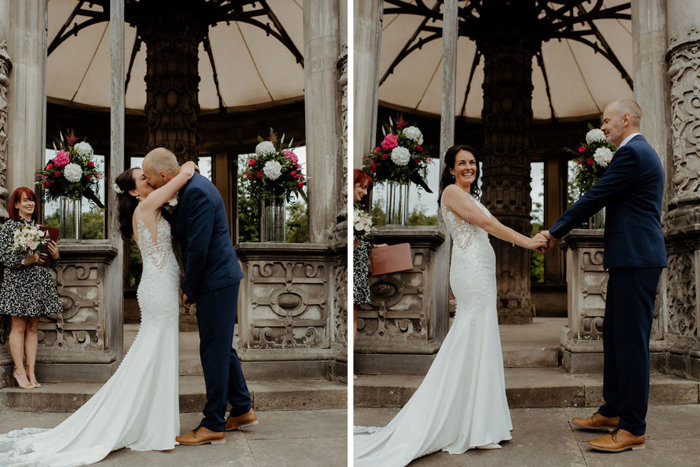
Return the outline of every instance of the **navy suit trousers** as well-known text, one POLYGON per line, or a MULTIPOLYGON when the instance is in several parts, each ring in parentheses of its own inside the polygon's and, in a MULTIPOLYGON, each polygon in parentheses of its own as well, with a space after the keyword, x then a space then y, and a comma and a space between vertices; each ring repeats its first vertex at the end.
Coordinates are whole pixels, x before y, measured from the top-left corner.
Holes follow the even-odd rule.
POLYGON ((209 292, 202 293, 197 296, 197 318, 200 341, 200 353, 206 387, 207 403, 204 409, 204 418, 200 425, 212 431, 219 432, 225 431, 227 401, 232 405, 231 416, 239 416, 251 410, 250 395, 242 372, 240 360, 232 344, 236 317, 236 309, 240 282, 236 284, 209 292))
POLYGON ((662 268, 610 268, 603 328, 604 360, 604 380, 603 395, 605 403, 599 410, 600 414, 606 417, 621 417, 618 428, 624 429, 635 435, 644 435, 646 426, 645 418, 648 406, 650 363, 649 354, 649 343, 656 293, 662 268))

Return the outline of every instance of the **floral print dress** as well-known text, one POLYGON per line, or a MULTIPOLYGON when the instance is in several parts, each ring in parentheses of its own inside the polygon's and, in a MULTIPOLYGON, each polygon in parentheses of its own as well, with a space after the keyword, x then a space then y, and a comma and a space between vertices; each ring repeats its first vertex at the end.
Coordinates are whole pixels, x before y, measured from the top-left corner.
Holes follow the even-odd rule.
POLYGON ((23 221, 15 221, 8 219, 0 230, 0 263, 4 268, 4 276, 0 292, 0 315, 8 315, 20 317, 31 317, 57 314, 63 311, 53 278, 48 268, 35 263, 27 267, 21 264, 26 255, 7 251, 8 246, 12 244, 15 230, 23 221))

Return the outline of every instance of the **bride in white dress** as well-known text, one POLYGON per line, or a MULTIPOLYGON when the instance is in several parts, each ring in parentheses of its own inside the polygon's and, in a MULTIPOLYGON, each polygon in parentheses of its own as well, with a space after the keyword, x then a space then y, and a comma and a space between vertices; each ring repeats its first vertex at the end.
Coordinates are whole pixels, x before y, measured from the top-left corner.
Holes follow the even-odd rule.
POLYGON ((120 229, 125 239, 134 235, 142 256, 143 271, 137 294, 142 317, 140 330, 130 349, 115 373, 95 395, 77 411, 54 429, 48 430, 27 428, 0 435, 0 466, 35 466, 66 467, 87 465, 101 461, 112 451, 126 447, 138 451, 174 449, 175 438, 179 433, 178 362, 178 332, 180 269, 173 253, 169 222, 161 217, 161 206, 174 196, 194 174, 197 165, 189 162, 183 165, 178 176, 164 186, 156 190, 149 186, 140 168, 129 169, 117 177, 115 187, 117 191, 120 229))
POLYGON ((500 223, 477 199, 479 168, 472 149, 467 146, 454 146, 447 151, 445 157, 446 168, 441 177, 441 213, 453 239, 450 273, 450 285, 456 299, 456 313, 454 322, 422 383, 410 400, 385 428, 355 427, 354 446, 354 467, 373 466, 379 467, 404 466, 419 457, 441 450, 458 455, 472 448, 500 449, 498 442, 511 439, 512 426, 507 402, 497 314, 496 259, 487 234, 522 247, 541 250, 548 242, 541 234, 531 239, 500 223))

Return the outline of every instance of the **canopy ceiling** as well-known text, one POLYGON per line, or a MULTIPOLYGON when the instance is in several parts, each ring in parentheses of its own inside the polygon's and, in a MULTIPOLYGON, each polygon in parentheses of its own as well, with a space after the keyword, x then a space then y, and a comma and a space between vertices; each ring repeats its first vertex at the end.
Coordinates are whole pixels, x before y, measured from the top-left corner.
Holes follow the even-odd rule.
MULTIPOLYGON (((541 9, 538 21, 548 25, 543 29, 548 40, 542 44, 540 65, 537 57, 533 57, 533 115, 535 119, 574 119, 599 115, 607 103, 617 99, 633 97, 632 84, 633 56, 629 0, 533 0, 541 9)), ((440 114, 442 93, 442 0, 385 0, 381 46, 379 99, 382 104, 429 114, 440 114)), ((477 55, 477 47, 471 32, 485 26, 479 23, 481 3, 494 0, 460 0, 460 36, 458 46, 456 115, 480 120, 483 103, 484 58, 477 55)))
MULTIPOLYGON (((205 49, 204 43, 200 44, 199 59, 199 101, 202 111, 222 108, 234 109, 263 107, 302 99, 304 84, 303 57, 303 13, 301 0, 266 0, 260 1, 232 0, 208 0, 213 9, 217 9, 218 24, 209 27, 208 39, 211 46, 211 57, 205 49), (214 75, 218 75, 219 91, 215 82, 214 75)), ((48 38, 49 52, 47 67, 47 98, 54 102, 105 108, 110 106, 110 45, 109 22, 98 20, 108 18, 108 0, 88 2, 77 0, 49 0, 48 8, 49 22, 48 38)), ((127 73, 126 105, 129 110, 143 112, 146 102, 146 46, 137 39, 136 28, 130 25, 129 13, 141 0, 126 0, 125 62, 127 73)))

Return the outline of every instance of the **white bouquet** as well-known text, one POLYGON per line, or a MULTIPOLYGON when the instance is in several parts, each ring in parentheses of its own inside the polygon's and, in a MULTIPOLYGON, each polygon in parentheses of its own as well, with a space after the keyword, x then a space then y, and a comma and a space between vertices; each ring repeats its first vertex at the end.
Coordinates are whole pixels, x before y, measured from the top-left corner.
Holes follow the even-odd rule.
POLYGON ((37 252, 41 252, 44 246, 51 240, 47 233, 30 224, 21 223, 14 232, 13 243, 7 247, 8 252, 15 253, 25 254, 29 252, 33 254, 37 252))
POLYGON ((372 227, 372 222, 371 215, 364 211, 358 209, 354 209, 353 219, 354 231, 354 236, 359 237, 367 236, 371 233, 372 227))

